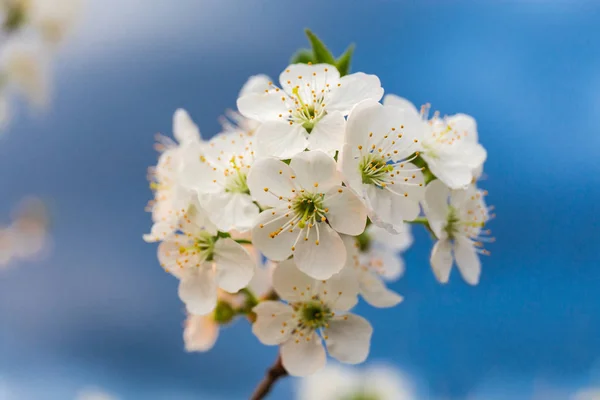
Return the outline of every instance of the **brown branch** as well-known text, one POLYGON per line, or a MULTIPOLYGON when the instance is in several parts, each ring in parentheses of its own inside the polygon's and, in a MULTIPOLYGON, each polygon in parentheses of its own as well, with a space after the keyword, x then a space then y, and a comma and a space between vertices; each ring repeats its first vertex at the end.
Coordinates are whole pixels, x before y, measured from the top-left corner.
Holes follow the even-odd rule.
POLYGON ((253 400, 260 400, 265 399, 275 384, 279 379, 288 375, 287 371, 285 369, 282 364, 281 356, 279 354, 276 360, 273 365, 269 368, 261 382, 258 385, 255 390, 250 399, 253 400))

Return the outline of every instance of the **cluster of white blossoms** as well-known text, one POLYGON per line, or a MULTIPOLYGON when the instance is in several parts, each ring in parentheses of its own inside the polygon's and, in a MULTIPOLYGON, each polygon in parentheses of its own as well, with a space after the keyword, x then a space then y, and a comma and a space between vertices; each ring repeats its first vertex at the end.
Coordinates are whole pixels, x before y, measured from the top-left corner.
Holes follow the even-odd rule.
POLYGON ((44 106, 48 101, 50 89, 49 74, 50 63, 55 51, 71 30, 79 14, 81 6, 81 0, 0 0, 0 19, 2 23, 2 29, 3 41, 0 47, 0 126, 4 126, 9 122, 11 112, 8 100, 13 96, 22 95, 33 105, 37 107, 44 106))
POLYGON ((12 222, 7 227, 0 226, 0 268, 8 266, 19 260, 30 260, 40 256, 48 246, 48 219, 46 207, 41 200, 34 198, 25 198, 16 208, 12 222))
POLYGON ((296 399, 301 400, 416 400, 417 396, 411 383, 401 372, 390 366, 383 364, 379 365, 370 365, 365 368, 352 368, 340 365, 329 365, 319 372, 312 375, 306 379, 301 380, 298 386, 296 399))
POLYGON ((490 216, 483 192, 475 186, 487 154, 478 141, 475 120, 465 114, 428 118, 428 105, 419 111, 408 101, 393 95, 384 96, 378 76, 358 73, 342 76, 334 64, 291 64, 280 74, 278 86, 265 75, 252 76, 240 91, 236 111, 229 111, 222 120, 224 130, 209 140, 202 139, 198 128, 184 110, 175 111, 173 129, 175 141, 159 136, 160 161, 149 171, 154 197, 149 206, 154 224, 144 240, 158 243, 158 257, 162 267, 179 280, 179 295, 189 314, 184 336, 187 351, 205 351, 214 346, 220 327, 243 315, 253 324, 252 331, 263 344, 280 346, 281 364, 290 375, 307 376, 325 367, 327 355, 349 365, 363 362, 368 356, 373 329, 366 319, 351 312, 361 297, 373 307, 394 307, 404 298, 386 285, 402 276, 405 267, 398 255, 413 244, 409 223, 422 223, 435 238, 430 262, 438 281, 447 283, 453 262, 468 283, 477 284, 481 272, 479 255, 487 253, 482 244, 490 239, 484 226, 490 216))

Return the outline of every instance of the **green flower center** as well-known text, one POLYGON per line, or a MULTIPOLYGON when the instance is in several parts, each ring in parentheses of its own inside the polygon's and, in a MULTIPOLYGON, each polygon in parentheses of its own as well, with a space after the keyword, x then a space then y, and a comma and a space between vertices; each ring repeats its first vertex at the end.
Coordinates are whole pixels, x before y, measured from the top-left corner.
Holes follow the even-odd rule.
POLYGON ((183 254, 189 251, 195 251, 206 261, 213 261, 215 244, 219 237, 216 237, 207 232, 204 231, 199 233, 195 239, 195 241, 191 248, 185 247, 183 246, 179 248, 179 253, 183 254))
POLYGON ((322 99, 314 98, 309 102, 304 102, 297 87, 292 90, 294 97, 296 108, 292 114, 291 120, 301 124, 309 134, 312 130, 317 122, 327 114, 322 103, 322 99), (319 106, 321 106, 319 110, 319 106))
POLYGON ((247 184, 247 176, 245 172, 239 171, 235 171, 228 176, 225 186, 225 192, 235 193, 250 194, 250 191, 247 184))
POLYGON ((450 206, 448 210, 447 218, 446 223, 444 230, 447 234, 449 239, 452 240, 459 231, 459 224, 460 220, 456 208, 450 206))
POLYGON ((370 153, 362 158, 359 164, 359 170, 364 184, 373 184, 379 186, 384 186, 387 181, 387 175, 394 170, 393 165, 388 164, 385 158, 378 154, 370 153))
POLYGON ((324 195, 319 193, 304 193, 292 200, 292 209, 296 216, 300 217, 298 224, 299 228, 304 228, 307 223, 312 224, 326 220, 324 205, 323 207, 323 199, 324 195))
POLYGON ((310 330, 314 330, 325 327, 333 315, 330 309, 319 301, 317 300, 299 304, 294 307, 301 316, 301 328, 309 328, 310 330))

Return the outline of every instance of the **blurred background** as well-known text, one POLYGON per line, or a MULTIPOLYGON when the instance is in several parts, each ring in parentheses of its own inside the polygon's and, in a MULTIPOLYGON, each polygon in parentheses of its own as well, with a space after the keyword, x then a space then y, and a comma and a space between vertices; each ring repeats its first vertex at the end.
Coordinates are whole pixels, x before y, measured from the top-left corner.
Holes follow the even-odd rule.
MULTIPOLYGON (((407 97, 417 104, 428 102, 443 114, 465 112, 477 118, 481 143, 488 149, 484 186, 498 216, 489 226, 497 240, 484 260, 481 284, 471 288, 454 272, 448 285, 438 285, 428 264, 431 242, 425 231, 415 226, 415 244, 405 256, 407 272, 392 288, 405 296, 404 304, 392 309, 375 309, 361 303, 356 311, 370 319, 375 329, 369 361, 393 364, 413 380, 419 399, 544 399, 570 399, 579 390, 600 386, 600 256, 598 252, 600 217, 600 129, 600 1, 414 1, 392 0, 349 1, 121 0, 89 0, 84 6, 79 22, 53 64, 51 102, 40 112, 18 103, 10 125, 0 135, 0 225, 6 226, 22 198, 33 195, 43 200, 49 216, 50 250, 40 261, 18 260, 0 271, 0 399, 73 399, 82 388, 97 387, 121 399, 245 399, 276 356, 277 348, 262 346, 242 320, 224 330, 212 352, 185 353, 182 340, 183 307, 176 294, 177 281, 159 267, 154 246, 144 243, 141 237, 152 225, 144 206, 152 195, 146 180, 146 168, 155 163, 154 133, 171 134, 171 115, 177 107, 187 108, 206 138, 219 132, 217 117, 235 105, 237 93, 248 76, 262 72, 276 78, 296 49, 308 46, 302 29, 310 27, 339 55, 351 41, 357 44, 352 70, 379 75, 385 91, 407 97)), ((272 399, 290 399, 297 381, 289 378, 278 383, 272 399)))

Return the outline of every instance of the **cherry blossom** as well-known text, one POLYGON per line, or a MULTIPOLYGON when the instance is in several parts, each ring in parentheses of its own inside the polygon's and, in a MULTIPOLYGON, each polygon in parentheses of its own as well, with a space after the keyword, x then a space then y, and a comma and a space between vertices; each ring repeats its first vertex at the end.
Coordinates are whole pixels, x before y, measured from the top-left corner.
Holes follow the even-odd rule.
POLYGON ((272 84, 260 94, 256 93, 244 94, 237 101, 238 109, 245 117, 256 120, 262 123, 256 134, 258 156, 271 156, 283 159, 287 159, 307 149, 324 151, 332 155, 342 147, 345 125, 345 117, 356 104, 365 99, 380 100, 383 94, 378 76, 356 73, 342 77, 334 66, 326 64, 307 65, 303 64, 294 64, 287 67, 279 77, 281 88, 272 84))
POLYGON ((466 282, 475 286, 479 281, 481 270, 479 254, 489 254, 483 247, 483 243, 493 241, 493 239, 485 236, 490 231, 484 231, 483 227, 490 217, 484 198, 485 193, 472 185, 463 190, 450 190, 441 180, 436 180, 427 185, 424 207, 431 228, 438 239, 431 252, 431 265, 438 280, 444 284, 448 281, 452 265, 455 260, 461 274, 466 282))
POLYGON ((326 360, 324 341, 329 355, 344 363, 355 364, 363 362, 368 355, 372 330, 370 323, 363 318, 347 312, 356 304, 358 289, 355 280, 348 274, 338 274, 325 281, 313 279, 303 273, 290 260, 281 263, 274 271, 273 280, 273 288, 285 303, 274 301, 264 301, 254 308, 257 318, 253 326, 253 332, 264 345, 281 345, 281 354, 283 366, 291 375, 304 376, 314 373, 325 366, 326 360))
POLYGON ((317 279, 327 279, 341 270, 346 261, 345 247, 339 234, 358 235, 363 231, 366 223, 366 211, 359 198, 348 187, 343 187, 333 158, 320 151, 310 151, 301 153, 293 157, 289 165, 274 158, 268 158, 257 161, 252 167, 248 176, 248 186, 255 200, 264 207, 273 207, 262 212, 257 219, 252 230, 252 238, 254 245, 270 259, 276 261, 284 261, 292 254, 300 270, 317 279))

